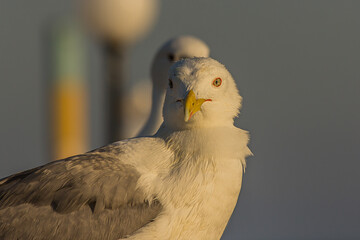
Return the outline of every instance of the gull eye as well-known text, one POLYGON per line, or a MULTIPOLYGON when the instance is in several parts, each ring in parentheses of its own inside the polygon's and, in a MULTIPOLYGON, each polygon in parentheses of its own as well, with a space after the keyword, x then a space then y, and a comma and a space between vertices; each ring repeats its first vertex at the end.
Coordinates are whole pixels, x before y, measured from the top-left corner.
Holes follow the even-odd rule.
POLYGON ((222 79, 221 78, 217 78, 213 80, 212 85, 216 87, 220 87, 222 83, 222 79))
POLYGON ((170 53, 168 55, 168 60, 171 62, 173 62, 175 58, 174 54, 170 53))
POLYGON ((173 83, 171 79, 169 79, 169 86, 172 90, 173 87, 173 83))

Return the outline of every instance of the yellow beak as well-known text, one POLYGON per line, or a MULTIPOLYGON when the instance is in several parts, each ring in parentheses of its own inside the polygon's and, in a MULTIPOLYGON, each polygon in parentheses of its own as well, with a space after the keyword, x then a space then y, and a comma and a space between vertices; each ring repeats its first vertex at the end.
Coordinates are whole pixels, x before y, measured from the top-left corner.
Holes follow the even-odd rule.
POLYGON ((190 90, 185 99, 185 114, 184 121, 187 122, 188 122, 195 113, 201 109, 202 104, 206 101, 212 101, 209 99, 196 99, 195 94, 193 91, 194 90, 190 90))

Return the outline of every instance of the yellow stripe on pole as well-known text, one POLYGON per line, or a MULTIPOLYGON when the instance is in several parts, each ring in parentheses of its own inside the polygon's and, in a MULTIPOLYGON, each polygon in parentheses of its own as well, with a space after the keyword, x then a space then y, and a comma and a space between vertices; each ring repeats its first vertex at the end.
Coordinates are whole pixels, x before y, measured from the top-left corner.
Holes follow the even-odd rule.
POLYGON ((87 92, 82 84, 71 84, 71 81, 66 80, 64 84, 57 84, 57 87, 53 91, 53 110, 54 142, 53 140, 54 148, 54 155, 55 159, 59 159, 82 153, 88 150, 88 135, 87 131, 88 127, 87 114, 87 92))

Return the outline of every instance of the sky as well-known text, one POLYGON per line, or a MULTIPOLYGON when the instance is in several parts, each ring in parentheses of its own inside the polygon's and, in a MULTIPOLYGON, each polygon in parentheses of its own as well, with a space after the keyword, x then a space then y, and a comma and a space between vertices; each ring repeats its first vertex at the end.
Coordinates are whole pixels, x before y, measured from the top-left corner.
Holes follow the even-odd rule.
MULTIPOLYGON (((158 19, 149 33, 128 49, 129 87, 149 79, 150 64, 157 49, 169 38, 184 34, 196 35, 210 46, 211 56, 225 65, 232 74, 244 99, 241 114, 235 122, 237 126, 250 132, 251 138, 250 147, 255 156, 249 158, 238 203, 222 239, 360 239, 360 210, 359 206, 360 160, 360 93, 360 30, 360 1, 325 1, 261 0, 253 1, 223 0, 173 1, 162 1, 158 19)), ((48 119, 46 109, 46 85, 47 77, 45 41, 47 30, 53 21, 66 17, 76 17, 72 1, 38 0, 34 1, 16 0, 0 0, 0 178, 47 162, 49 147, 47 135, 48 119)), ((101 50, 96 40, 90 39, 87 43, 88 64, 87 73, 91 87, 91 149, 104 144, 101 109, 103 91, 100 80, 102 75, 101 50)))

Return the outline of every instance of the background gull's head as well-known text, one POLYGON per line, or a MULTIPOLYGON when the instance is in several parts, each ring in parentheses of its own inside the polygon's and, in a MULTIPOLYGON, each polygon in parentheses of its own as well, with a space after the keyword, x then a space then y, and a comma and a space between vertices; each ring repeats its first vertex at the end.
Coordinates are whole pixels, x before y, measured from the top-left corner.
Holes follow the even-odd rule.
POLYGON ((199 57, 208 57, 210 53, 210 50, 206 43, 199 39, 195 37, 191 36, 178 36, 166 42, 159 50, 155 56, 151 68, 151 75, 153 83, 154 89, 156 85, 159 90, 166 90, 168 76, 169 70, 173 63, 179 60, 184 58, 199 57))

